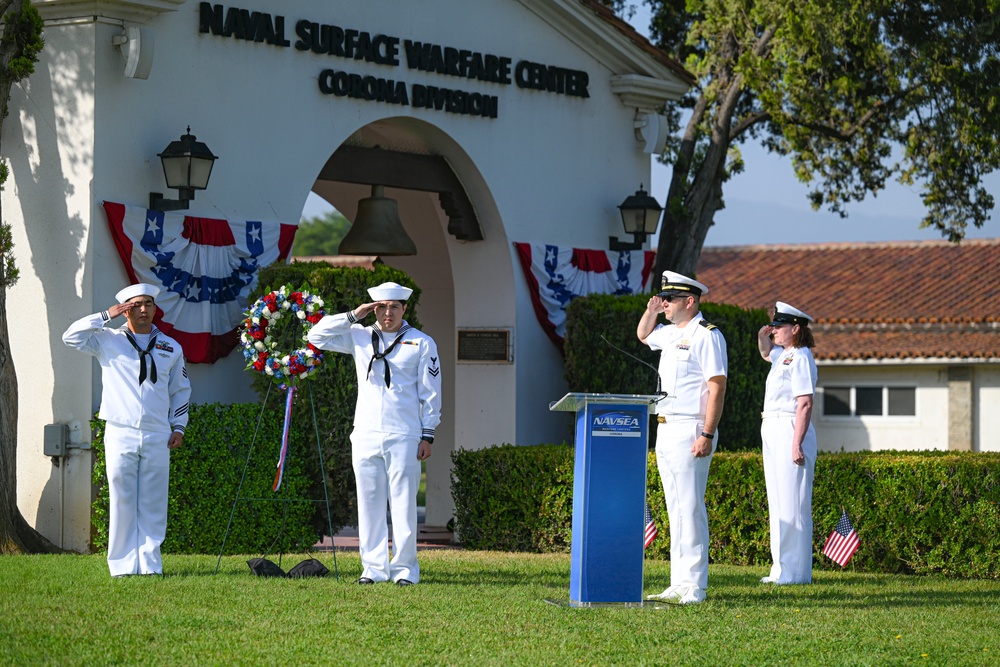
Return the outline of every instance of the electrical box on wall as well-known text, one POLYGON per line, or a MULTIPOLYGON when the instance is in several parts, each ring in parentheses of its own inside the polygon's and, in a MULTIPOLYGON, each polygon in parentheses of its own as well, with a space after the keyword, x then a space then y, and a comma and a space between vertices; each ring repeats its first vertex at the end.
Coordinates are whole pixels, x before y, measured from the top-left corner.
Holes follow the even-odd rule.
POLYGON ((68 429, 66 424, 49 424, 44 426, 43 445, 43 451, 44 455, 49 456, 61 457, 66 455, 66 446, 68 438, 68 429))

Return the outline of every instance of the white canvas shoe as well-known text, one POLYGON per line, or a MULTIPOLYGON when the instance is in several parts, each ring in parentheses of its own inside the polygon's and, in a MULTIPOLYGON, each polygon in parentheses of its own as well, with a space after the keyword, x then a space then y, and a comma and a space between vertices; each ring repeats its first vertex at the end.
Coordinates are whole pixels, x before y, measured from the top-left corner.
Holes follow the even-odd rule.
POLYGON ((686 591, 676 603, 682 605, 696 604, 705 601, 706 597, 706 590, 693 586, 686 590, 686 591))
POLYGON ((671 601, 675 602, 679 600, 687 589, 686 587, 677 585, 669 587, 659 594, 648 595, 647 599, 652 600, 671 601))
POLYGON ((778 581, 770 576, 765 576, 760 579, 760 583, 766 584, 777 583, 777 582, 778 581))

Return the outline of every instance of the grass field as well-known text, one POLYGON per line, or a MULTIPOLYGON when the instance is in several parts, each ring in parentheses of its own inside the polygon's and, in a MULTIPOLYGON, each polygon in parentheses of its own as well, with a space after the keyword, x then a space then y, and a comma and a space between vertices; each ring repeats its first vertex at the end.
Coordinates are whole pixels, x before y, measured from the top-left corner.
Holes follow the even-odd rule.
MULTIPOLYGON (((359 586, 353 583, 361 568, 356 551, 337 554, 340 578, 260 579, 251 576, 243 558, 224 558, 218 575, 214 556, 165 556, 166 577, 109 578, 103 556, 0 556, 0 665, 803 665, 996 665, 1000 660, 1000 582, 820 572, 811 586, 776 587, 757 584, 765 569, 712 565, 708 602, 690 607, 575 609, 546 603, 544 599, 568 599, 569 556, 429 550, 421 552, 422 583, 409 589, 389 585, 359 586)), ((648 561, 645 574, 647 592, 658 592, 669 584, 669 563, 648 561)), ((281 562, 286 571, 303 557, 291 556, 281 562)), ((332 569, 331 554, 319 556, 332 569)))

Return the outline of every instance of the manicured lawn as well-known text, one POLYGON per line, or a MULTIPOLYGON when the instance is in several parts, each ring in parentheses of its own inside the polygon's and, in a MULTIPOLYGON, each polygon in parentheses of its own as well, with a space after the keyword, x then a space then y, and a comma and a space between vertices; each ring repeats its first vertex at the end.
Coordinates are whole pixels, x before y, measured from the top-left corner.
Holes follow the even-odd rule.
MULTIPOLYGON (((544 599, 568 599, 569 556, 429 550, 421 552, 423 582, 416 587, 353 584, 361 569, 356 552, 338 553, 340 579, 279 580, 253 578, 242 558, 225 558, 217 576, 215 556, 165 556, 166 577, 109 578, 103 556, 0 556, 0 665, 107 665, 720 665, 994 665, 1000 661, 1000 582, 820 572, 812 586, 771 588, 756 583, 765 569, 711 566, 709 601, 693 607, 574 609, 545 603, 544 599)), ((649 561, 646 566, 646 592, 660 592, 669 582, 669 563, 649 561)), ((281 562, 286 571, 303 557, 291 556, 281 562)), ((319 556, 332 569, 330 553, 319 556)))

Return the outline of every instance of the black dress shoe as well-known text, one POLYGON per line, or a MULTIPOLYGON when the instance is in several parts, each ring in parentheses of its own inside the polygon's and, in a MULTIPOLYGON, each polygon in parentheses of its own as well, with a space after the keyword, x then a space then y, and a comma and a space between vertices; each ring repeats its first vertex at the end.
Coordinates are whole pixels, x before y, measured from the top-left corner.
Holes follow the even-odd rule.
POLYGON ((367 577, 362 577, 358 579, 356 583, 362 585, 374 584, 376 582, 372 579, 367 577))
POLYGON ((401 579, 395 582, 397 586, 411 586, 416 585, 411 581, 407 579, 401 579))

